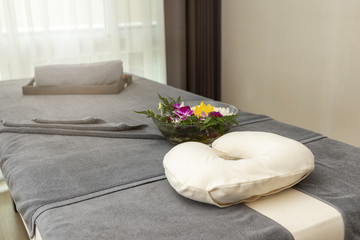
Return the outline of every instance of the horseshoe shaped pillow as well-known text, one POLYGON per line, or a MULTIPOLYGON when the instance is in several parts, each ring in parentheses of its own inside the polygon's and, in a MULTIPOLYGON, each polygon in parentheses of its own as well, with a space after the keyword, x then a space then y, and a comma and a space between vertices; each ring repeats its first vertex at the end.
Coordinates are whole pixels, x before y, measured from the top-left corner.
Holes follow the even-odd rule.
POLYGON ((196 142, 185 142, 174 147, 165 155, 163 163, 166 176, 171 186, 181 195, 194 200, 211 204, 221 207, 225 207, 243 202, 251 202, 261 197, 276 193, 294 185, 309 175, 314 169, 314 157, 311 151, 304 145, 294 140, 271 133, 246 131, 248 132, 233 132, 224 135, 213 142, 212 147, 196 142))

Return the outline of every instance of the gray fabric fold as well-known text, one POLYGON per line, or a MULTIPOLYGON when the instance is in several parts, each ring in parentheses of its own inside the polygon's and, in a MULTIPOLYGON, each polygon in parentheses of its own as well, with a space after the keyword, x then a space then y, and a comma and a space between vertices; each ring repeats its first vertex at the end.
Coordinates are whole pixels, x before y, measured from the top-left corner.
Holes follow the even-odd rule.
POLYGON ((162 135, 134 132, 136 133, 129 132, 129 130, 138 130, 148 126, 145 124, 130 125, 123 123, 110 123, 98 118, 87 117, 79 120, 53 120, 35 119, 35 122, 42 122, 40 123, 35 123, 30 121, 14 122, 6 120, 0 120, 4 127, 0 128, 0 133, 9 133, 32 134, 60 135, 71 136, 83 136, 96 137, 119 138, 148 139, 163 139, 162 135), (127 131, 126 133, 121 131, 127 131))
MULTIPOLYGON (((237 122, 242 126, 249 124, 266 121, 271 120, 273 119, 265 115, 254 114, 247 112, 241 111, 240 109, 239 113, 239 115, 237 118, 237 122)), ((235 125, 234 127, 236 127, 235 125)))
POLYGON ((31 120, 35 122, 37 123, 52 124, 94 124, 105 123, 106 121, 102 119, 98 118, 90 117, 84 117, 86 118, 71 120, 61 120, 47 119, 35 118, 31 120))
POLYGON ((309 141, 313 141, 318 140, 326 137, 321 134, 312 131, 280 122, 276 120, 272 119, 265 119, 262 121, 256 119, 252 121, 252 124, 243 124, 239 127, 235 125, 230 131, 262 131, 274 133, 285 137, 293 139, 302 143, 305 143, 309 141))
POLYGON ((2 122, 5 127, 18 128, 33 128, 52 129, 56 129, 60 130, 61 129, 78 130, 101 131, 122 131, 142 128, 148 126, 145 124, 134 125, 130 125, 123 123, 105 123, 107 122, 96 124, 57 124, 54 122, 50 124, 41 123, 41 124, 37 123, 21 122, 21 123, 4 120, 0 120, 0 122, 2 122))
POLYGON ((110 138, 115 138, 138 139, 154 139, 163 140, 164 138, 163 136, 158 134, 144 133, 122 132, 102 131, 76 130, 62 129, 40 128, 31 128, 21 127, 17 128, 7 127, 5 128, 0 128, 0 133, 7 133, 30 134, 54 135, 73 136, 95 137, 110 138))

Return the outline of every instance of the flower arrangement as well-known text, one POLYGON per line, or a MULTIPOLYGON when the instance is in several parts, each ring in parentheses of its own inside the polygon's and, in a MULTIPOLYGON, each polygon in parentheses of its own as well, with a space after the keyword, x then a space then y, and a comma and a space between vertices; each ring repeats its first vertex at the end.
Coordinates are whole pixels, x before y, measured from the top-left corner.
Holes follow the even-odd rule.
POLYGON ((145 114, 147 117, 152 118, 164 136, 171 142, 175 144, 186 141, 198 141, 206 143, 210 143, 218 137, 222 135, 231 128, 233 124, 239 125, 236 121, 238 114, 238 110, 231 105, 221 104, 221 106, 216 106, 202 102, 189 102, 193 104, 188 104, 182 101, 180 97, 176 99, 169 97, 168 98, 158 95, 160 101, 158 107, 159 112, 155 113, 153 110, 139 111, 135 111, 136 113, 145 114))

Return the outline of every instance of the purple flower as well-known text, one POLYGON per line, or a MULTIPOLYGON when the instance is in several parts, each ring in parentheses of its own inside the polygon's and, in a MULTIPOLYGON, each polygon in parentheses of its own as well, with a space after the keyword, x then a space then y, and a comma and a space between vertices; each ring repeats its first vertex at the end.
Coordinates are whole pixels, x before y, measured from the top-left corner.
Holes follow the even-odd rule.
POLYGON ((183 106, 185 107, 180 107, 176 109, 175 108, 174 114, 175 114, 180 117, 181 120, 185 120, 185 119, 193 114, 193 112, 189 106, 183 106))
MULTIPOLYGON (((203 111, 201 111, 201 117, 204 118, 209 116, 203 111)), ((203 120, 203 119, 202 118, 202 120, 203 120)))
POLYGON ((214 118, 223 117, 223 115, 219 112, 215 112, 214 110, 212 113, 211 111, 208 115, 209 117, 214 118))
POLYGON ((173 104, 173 107, 175 110, 180 108, 181 104, 176 102, 176 103, 173 104))

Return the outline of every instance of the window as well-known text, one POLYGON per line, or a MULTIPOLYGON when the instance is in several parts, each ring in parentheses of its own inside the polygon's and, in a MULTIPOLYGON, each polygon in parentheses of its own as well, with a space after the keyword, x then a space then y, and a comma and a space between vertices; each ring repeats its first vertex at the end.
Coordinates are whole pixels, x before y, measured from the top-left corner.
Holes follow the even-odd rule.
POLYGON ((32 77, 34 66, 47 64, 92 62, 119 59, 123 60, 125 71, 165 83, 165 53, 163 0, 64 0, 60 1, 52 0, 1 0, 0 5, 0 80, 32 77))

